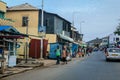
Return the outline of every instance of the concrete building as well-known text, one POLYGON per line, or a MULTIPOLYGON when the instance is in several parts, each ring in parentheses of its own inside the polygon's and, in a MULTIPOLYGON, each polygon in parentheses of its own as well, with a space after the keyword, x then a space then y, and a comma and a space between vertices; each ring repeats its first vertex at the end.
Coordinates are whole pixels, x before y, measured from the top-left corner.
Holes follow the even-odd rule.
POLYGON ((6 17, 10 18, 10 19, 14 20, 15 24, 14 25, 19 31, 25 34, 26 34, 26 29, 28 26, 28 34, 33 35, 39 36, 38 35, 38 24, 39 18, 38 20, 39 13, 39 9, 38 9, 35 7, 27 3, 19 5, 16 6, 10 7, 7 8, 7 12, 6 17))
MULTIPOLYGON (((44 38, 48 40, 48 43, 74 43, 74 39, 77 43, 77 41, 82 41, 82 36, 84 35, 80 35, 77 31, 72 31, 71 26, 71 22, 70 22, 62 17, 56 14, 52 13, 51 13, 44 11, 44 19, 43 17, 44 22, 44 24, 43 22, 44 27, 41 26, 41 9, 39 9, 27 3, 19 5, 16 6, 10 7, 7 8, 7 12, 6 16, 11 19, 14 20, 14 24, 15 28, 16 28, 22 33, 27 34, 30 36, 28 40, 29 43, 31 39, 41 39, 39 38, 44 35, 42 34, 44 31, 45 35, 44 38), (72 36, 73 33, 71 32, 74 32, 74 35, 72 36), (28 33, 27 32, 28 30, 28 33)), ((25 56, 25 44, 26 40, 23 41, 21 41, 21 46, 18 51, 18 54, 23 54, 23 52, 25 56)), ((49 48, 48 46, 48 50, 49 52, 49 48)))
MULTIPOLYGON (((62 42, 67 41, 68 42, 72 42, 73 40, 70 35, 71 29, 71 23, 67 20, 60 16, 56 14, 47 12, 44 12, 44 26, 46 26, 46 38, 50 40, 49 43, 62 42), (55 37, 50 37, 53 36, 55 37)), ((38 17, 41 19, 41 16, 38 17)))
POLYGON ((6 5, 8 5, 4 2, 0 0, 0 25, 9 25, 13 26, 14 23, 13 22, 11 19, 6 18, 5 13, 6 15, 6 5))
POLYGON ((30 40, 33 39, 38 39, 40 40, 38 28, 39 22, 39 16, 38 18, 39 14, 39 9, 27 3, 24 4, 18 5, 17 6, 9 7, 7 8, 7 12, 6 17, 10 18, 10 19, 14 20, 14 27, 20 31, 21 33, 29 35, 29 38, 22 40, 20 40, 21 44, 20 43, 20 48, 18 50, 18 55, 23 57, 24 55, 24 58, 27 53, 27 57, 29 53, 29 49, 28 45, 30 44, 30 40))
POLYGON ((8 18, 4 15, 6 15, 6 5, 8 5, 4 2, 0 0, 0 59, 3 58, 5 59, 5 64, 4 65, 11 67, 16 65, 16 61, 17 57, 16 59, 17 52, 15 51, 17 51, 17 47, 15 46, 20 42, 17 42, 17 39, 21 39, 24 38, 24 35, 20 33, 17 29, 14 28, 14 21, 13 20, 8 18))

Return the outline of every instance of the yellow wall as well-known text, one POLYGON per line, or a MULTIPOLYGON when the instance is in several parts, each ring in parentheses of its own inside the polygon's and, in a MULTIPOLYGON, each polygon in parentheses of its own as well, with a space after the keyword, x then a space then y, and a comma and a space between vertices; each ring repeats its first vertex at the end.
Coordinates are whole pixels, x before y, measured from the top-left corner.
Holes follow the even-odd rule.
POLYGON ((24 16, 28 16, 29 20, 28 25, 28 34, 34 35, 38 36, 38 16, 39 12, 37 11, 11 11, 13 12, 8 12, 6 13, 6 17, 11 19, 15 21, 14 23, 15 23, 14 27, 22 33, 26 33, 26 27, 23 27, 22 24, 22 17, 24 16))
MULTIPOLYGON (((15 23, 11 21, 6 19, 1 19, 0 17, 0 25, 6 25, 13 26, 14 24, 15 23)), ((2 1, 0 1, 0 11, 4 12, 6 15, 6 3, 2 1)))
POLYGON ((46 38, 48 41, 48 43, 55 43, 57 40, 57 35, 55 34, 46 34, 46 38))
MULTIPOLYGON (((28 16, 29 21, 28 24, 28 34, 32 35, 39 36, 38 31, 38 22, 39 12, 37 11, 11 11, 6 13, 6 17, 12 19, 14 22, 14 27, 20 32, 26 34, 26 27, 23 27, 22 24, 22 17, 24 16, 28 16)), ((21 47, 17 49, 17 54, 20 55, 24 55, 26 48, 25 50, 26 43, 25 45, 26 39, 20 39, 22 40, 17 40, 23 43, 19 44, 21 45, 21 47)), ((30 40, 30 38, 28 41, 29 44, 30 40)), ((29 52, 29 47, 28 49, 28 54, 29 52)))
MULTIPOLYGON (((48 41, 48 43, 54 43, 57 42, 57 35, 55 34, 46 34, 46 38, 48 41)), ((50 51, 50 45, 48 44, 47 51, 50 51)))
POLYGON ((0 25, 6 25, 13 26, 14 24, 14 22, 8 20, 2 19, 0 19, 0 25))
POLYGON ((6 3, 2 1, 0 1, 0 11, 6 12, 6 3))

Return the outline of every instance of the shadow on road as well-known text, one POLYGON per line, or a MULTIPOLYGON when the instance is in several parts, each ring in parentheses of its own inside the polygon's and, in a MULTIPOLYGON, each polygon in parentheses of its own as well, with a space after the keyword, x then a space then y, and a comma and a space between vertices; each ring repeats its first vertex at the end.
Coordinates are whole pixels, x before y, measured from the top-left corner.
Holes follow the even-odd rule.
POLYGON ((120 63, 120 60, 110 60, 106 61, 106 60, 104 61, 109 62, 120 63))

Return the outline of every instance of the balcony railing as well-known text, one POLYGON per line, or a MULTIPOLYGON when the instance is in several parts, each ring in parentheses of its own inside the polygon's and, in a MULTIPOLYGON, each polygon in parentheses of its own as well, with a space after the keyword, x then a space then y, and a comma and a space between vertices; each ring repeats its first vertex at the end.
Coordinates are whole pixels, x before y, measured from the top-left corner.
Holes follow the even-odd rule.
POLYGON ((70 37, 70 32, 64 31, 62 31, 62 35, 70 37))

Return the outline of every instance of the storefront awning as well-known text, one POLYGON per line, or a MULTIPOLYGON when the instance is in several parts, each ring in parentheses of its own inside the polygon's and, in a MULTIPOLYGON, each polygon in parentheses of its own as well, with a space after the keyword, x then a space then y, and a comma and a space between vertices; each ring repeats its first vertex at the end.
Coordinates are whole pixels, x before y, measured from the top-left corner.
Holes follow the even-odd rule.
POLYGON ((4 26, 0 26, 0 31, 5 31, 18 33, 20 32, 18 31, 14 28, 12 26, 8 26, 2 25, 4 26))
POLYGON ((71 42, 73 42, 75 41, 71 38, 67 36, 65 36, 61 34, 58 35, 58 36, 63 39, 71 42))
POLYGON ((13 27, 11 26, 6 26, 2 25, 4 26, 0 26, 0 32, 8 33, 13 35, 17 35, 21 36, 28 37, 28 35, 20 33, 20 32, 13 27))

